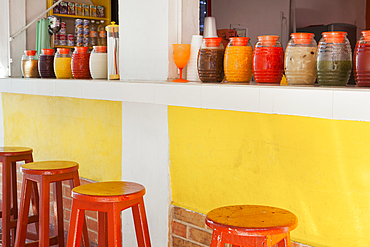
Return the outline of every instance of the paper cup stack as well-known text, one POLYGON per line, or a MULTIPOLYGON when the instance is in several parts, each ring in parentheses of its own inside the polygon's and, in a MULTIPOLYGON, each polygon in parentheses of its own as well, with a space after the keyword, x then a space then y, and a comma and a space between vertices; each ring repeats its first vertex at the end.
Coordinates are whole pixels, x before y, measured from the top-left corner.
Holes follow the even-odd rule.
POLYGON ((187 80, 192 81, 200 81, 197 68, 197 60, 199 49, 202 43, 203 37, 204 36, 198 35, 194 35, 192 36, 191 45, 191 50, 189 62, 187 66, 187 80))

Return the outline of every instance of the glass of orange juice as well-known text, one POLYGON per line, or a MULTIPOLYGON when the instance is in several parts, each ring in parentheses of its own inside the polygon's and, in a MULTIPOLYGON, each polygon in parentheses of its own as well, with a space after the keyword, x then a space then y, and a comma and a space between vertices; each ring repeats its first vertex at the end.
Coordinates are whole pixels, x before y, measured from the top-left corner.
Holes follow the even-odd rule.
POLYGON ((176 65, 179 68, 180 72, 179 79, 176 79, 172 81, 175 82, 188 82, 188 80, 182 79, 182 71, 183 69, 187 64, 190 57, 190 51, 191 45, 189 44, 172 44, 173 52, 173 58, 176 65))

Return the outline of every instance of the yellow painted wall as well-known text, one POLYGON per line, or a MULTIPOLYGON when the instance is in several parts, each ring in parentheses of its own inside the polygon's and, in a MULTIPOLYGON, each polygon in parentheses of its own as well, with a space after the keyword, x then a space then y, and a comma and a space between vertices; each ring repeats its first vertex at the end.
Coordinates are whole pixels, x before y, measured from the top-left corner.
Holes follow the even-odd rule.
POLYGON ((292 240, 315 246, 327 247, 370 246, 370 123, 364 122, 331 120, 314 118, 229 111, 200 109, 177 107, 169 107, 168 112, 170 147, 170 168, 172 188, 173 204, 205 214, 210 210, 217 207, 234 204, 261 204, 285 208, 295 213, 299 220, 298 228, 292 232, 292 240))
POLYGON ((2 93, 3 114, 4 122, 4 144, 10 146, 25 146, 34 148, 34 161, 51 160, 69 160, 78 162, 80 166, 79 172, 80 176, 97 181, 114 180, 121 180, 122 125, 122 103, 113 101, 93 100, 59 97, 38 96, 18 94, 2 93))

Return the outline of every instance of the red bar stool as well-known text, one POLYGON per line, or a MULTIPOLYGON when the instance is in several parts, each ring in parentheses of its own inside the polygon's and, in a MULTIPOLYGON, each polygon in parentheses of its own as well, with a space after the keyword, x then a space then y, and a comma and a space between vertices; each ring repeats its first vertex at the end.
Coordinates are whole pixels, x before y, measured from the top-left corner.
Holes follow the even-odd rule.
POLYGON ((254 205, 236 205, 217 208, 209 212, 206 217, 206 223, 213 231, 211 247, 223 247, 225 243, 233 244, 233 246, 239 246, 258 247, 256 246, 270 247, 276 244, 279 247, 291 247, 290 236, 290 231, 294 230, 297 227, 298 221, 297 217, 292 213, 286 210, 274 207, 254 205))
POLYGON ((121 227, 120 212, 128 208, 132 208, 137 240, 139 247, 149 247, 151 246, 149 233, 144 204, 143 197, 145 193, 145 188, 141 185, 133 182, 113 181, 108 182, 101 182, 82 185, 77 187, 72 190, 72 208, 67 247, 78 247, 80 242, 83 218, 86 210, 98 211, 98 247, 121 247, 121 227))
MULTIPOLYGON (((79 165, 75 162, 69 161, 45 161, 41 162, 35 162, 22 165, 21 168, 23 175, 19 216, 17 227, 17 232, 15 244, 16 247, 22 247, 28 245, 34 246, 45 247, 58 244, 59 247, 64 247, 63 207, 62 188, 62 181, 69 180, 71 189, 80 184, 79 180, 78 169, 79 165), (40 184, 39 220, 39 240, 35 242, 25 244, 27 225, 32 188, 37 188, 37 183, 40 184), (53 183, 54 210, 55 226, 56 236, 49 238, 50 192, 50 184, 53 183)), ((84 240, 84 246, 89 246, 89 243, 86 224, 84 224, 83 230, 84 240)), ((83 224, 85 222, 83 217, 82 222, 83 224)))
MULTIPOLYGON (((2 164, 2 211, 0 212, 0 216, 2 219, 2 246, 14 246, 15 236, 15 231, 17 223, 18 213, 17 185, 16 162, 23 161, 27 163, 32 162, 33 158, 32 154, 33 150, 31 148, 21 147, 0 147, 0 161, 2 164), (10 236, 12 231, 12 237, 10 236)), ((33 204, 36 211, 37 205, 33 204)), ((31 219, 28 223, 32 223, 31 219)))

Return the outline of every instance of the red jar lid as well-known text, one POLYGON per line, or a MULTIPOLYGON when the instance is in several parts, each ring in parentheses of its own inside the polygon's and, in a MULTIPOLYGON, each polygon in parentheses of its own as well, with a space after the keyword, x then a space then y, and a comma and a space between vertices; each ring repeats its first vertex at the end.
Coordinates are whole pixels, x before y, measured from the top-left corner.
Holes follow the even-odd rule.
POLYGON ((87 53, 88 47, 75 47, 76 51, 79 53, 87 53))
POLYGON ((54 53, 54 49, 42 49, 43 54, 48 55, 53 55, 54 53))
POLYGON ((330 43, 343 43, 344 40, 347 34, 347 32, 323 32, 322 34, 325 40, 325 42, 330 43))
POLYGON ((35 50, 26 50, 26 55, 29 56, 35 56, 37 51, 35 50))
POLYGON ((257 40, 263 44, 261 45, 275 45, 277 40, 279 39, 279 36, 273 35, 265 35, 261 36, 258 36, 257 40))
POLYGON ((107 50, 107 46, 93 46, 94 50, 99 53, 105 53, 107 50))
POLYGON ((248 42, 250 38, 248 37, 232 37, 231 36, 230 41, 233 46, 247 46, 248 44, 248 42))
POLYGON ((68 48, 58 48, 58 52, 61 54, 69 54, 70 49, 68 48))
POLYGON ((363 37, 364 37, 364 40, 369 41, 370 41, 370 30, 366 30, 361 32, 363 37))
POLYGON ((312 39, 314 36, 314 34, 312 33, 292 33, 291 36, 295 44, 310 44, 312 39))
POLYGON ((205 45, 208 47, 218 47, 222 39, 223 38, 218 37, 214 37, 212 38, 204 38, 205 42, 205 45))

